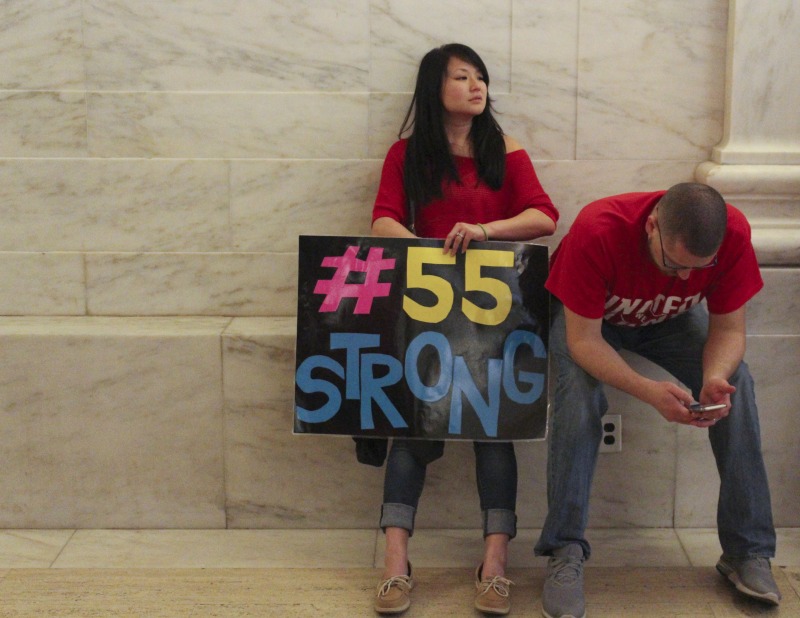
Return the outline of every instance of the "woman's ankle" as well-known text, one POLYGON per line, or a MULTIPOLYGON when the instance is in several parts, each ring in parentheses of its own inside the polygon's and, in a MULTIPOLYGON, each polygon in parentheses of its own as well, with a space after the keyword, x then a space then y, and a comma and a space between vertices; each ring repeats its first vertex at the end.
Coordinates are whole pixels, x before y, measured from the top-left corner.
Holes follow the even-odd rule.
POLYGON ((384 560, 384 580, 394 576, 409 575, 408 545, 409 533, 406 529, 388 527, 385 532, 386 534, 386 544, 384 560))
POLYGON ((485 539, 485 549, 481 573, 481 579, 489 579, 495 576, 504 576, 507 564, 509 536, 505 534, 490 534, 485 539))

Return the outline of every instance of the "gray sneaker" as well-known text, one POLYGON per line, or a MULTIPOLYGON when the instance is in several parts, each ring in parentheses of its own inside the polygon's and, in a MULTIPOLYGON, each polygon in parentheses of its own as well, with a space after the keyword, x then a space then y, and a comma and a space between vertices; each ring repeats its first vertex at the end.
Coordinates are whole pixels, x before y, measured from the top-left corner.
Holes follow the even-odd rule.
POLYGON ((748 558, 740 559, 728 558, 723 555, 715 566, 719 572, 733 583, 738 590, 748 596, 772 605, 780 605, 781 595, 772 574, 770 562, 768 558, 748 558))
POLYGON ((578 544, 571 544, 564 547, 554 550, 548 562, 548 575, 545 581, 542 599, 542 613, 547 618, 585 618, 585 605, 583 587, 583 570, 584 556, 582 547, 578 544))

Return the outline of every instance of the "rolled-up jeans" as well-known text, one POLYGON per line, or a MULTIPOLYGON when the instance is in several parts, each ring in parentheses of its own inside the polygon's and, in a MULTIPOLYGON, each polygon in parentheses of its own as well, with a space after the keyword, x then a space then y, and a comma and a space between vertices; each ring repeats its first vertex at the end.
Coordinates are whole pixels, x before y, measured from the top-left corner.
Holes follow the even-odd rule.
MULTIPOLYGON (((507 534, 512 539, 516 534, 516 519, 517 465, 513 442, 481 442, 477 441, 473 443, 475 457, 476 477, 482 515, 484 536, 497 533, 507 534)), ((408 440, 394 439, 388 456, 384 484, 384 495, 381 513, 380 527, 384 530, 388 527, 399 527, 407 530, 413 535, 415 516, 424 485, 427 464, 414 455, 408 440)))
MULTIPOLYGON (((580 543, 587 559, 592 551, 584 536, 588 520, 590 492, 602 431, 601 419, 608 407, 602 384, 575 363, 567 351, 563 306, 554 299, 550 341, 551 366, 556 372, 556 387, 551 415, 548 454, 548 514, 535 551, 537 555, 551 555, 554 550, 572 543, 580 543)), ((721 482, 717 511, 718 534, 724 555, 732 558, 774 557, 775 537, 767 478, 760 445, 760 432, 753 380, 746 364, 742 362, 728 381, 737 391, 731 395, 731 413, 707 429, 721 482)), ((694 398, 698 399, 702 384, 702 352, 708 333, 708 313, 703 305, 697 305, 689 311, 660 323, 641 327, 614 326, 603 321, 602 336, 616 350, 625 349, 638 354, 662 367, 691 389, 694 398)))

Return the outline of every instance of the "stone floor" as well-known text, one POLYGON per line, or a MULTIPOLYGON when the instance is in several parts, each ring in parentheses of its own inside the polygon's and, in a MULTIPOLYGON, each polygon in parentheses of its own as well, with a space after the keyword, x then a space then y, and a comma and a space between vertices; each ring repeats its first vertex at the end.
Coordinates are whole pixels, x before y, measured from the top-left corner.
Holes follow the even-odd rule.
MULTIPOLYGON (((201 616, 343 617, 373 616, 370 599, 382 565, 382 537, 374 530, 0 530, 0 617, 201 616)), ((800 529, 779 529, 779 550, 772 566, 784 599, 779 609, 771 609, 741 597, 712 567, 720 553, 713 529, 592 529, 588 536, 595 550, 586 572, 587 611, 592 618, 769 616, 800 617, 800 529)), ((480 556, 480 533, 474 530, 417 530, 410 546, 417 585, 407 617, 479 617, 472 607, 472 572, 480 556)), ((514 580, 512 616, 539 616, 545 562, 531 554, 539 530, 522 530, 511 546, 509 577, 514 580)))

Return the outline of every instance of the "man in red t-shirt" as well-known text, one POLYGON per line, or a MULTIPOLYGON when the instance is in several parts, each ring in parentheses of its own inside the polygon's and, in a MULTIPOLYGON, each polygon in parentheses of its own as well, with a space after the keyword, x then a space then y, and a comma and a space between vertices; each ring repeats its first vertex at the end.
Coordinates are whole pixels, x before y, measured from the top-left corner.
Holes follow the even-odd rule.
POLYGON ((745 217, 711 188, 703 184, 681 183, 664 192, 623 194, 599 200, 584 207, 553 255, 547 287, 555 297, 550 335, 550 353, 556 368, 557 381, 552 412, 548 466, 548 515, 535 553, 550 556, 543 597, 543 613, 550 618, 584 616, 583 563, 591 553, 585 537, 591 485, 602 431, 601 418, 608 408, 602 385, 611 385, 654 407, 666 420, 707 429, 722 481, 718 509, 718 531, 723 553, 716 568, 746 594, 776 606, 781 599, 768 562, 775 552, 775 537, 767 479, 760 447, 759 426, 752 378, 743 358, 745 347, 745 305, 763 286, 745 217), (691 389, 691 393, 671 381, 657 381, 635 371, 619 353, 623 348, 659 364, 691 389), (696 400, 702 404, 717 404, 716 409, 693 413, 689 407, 696 400))

